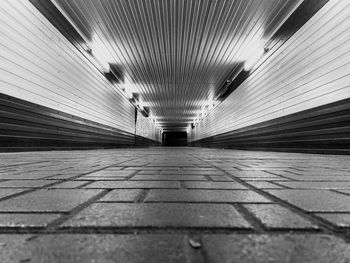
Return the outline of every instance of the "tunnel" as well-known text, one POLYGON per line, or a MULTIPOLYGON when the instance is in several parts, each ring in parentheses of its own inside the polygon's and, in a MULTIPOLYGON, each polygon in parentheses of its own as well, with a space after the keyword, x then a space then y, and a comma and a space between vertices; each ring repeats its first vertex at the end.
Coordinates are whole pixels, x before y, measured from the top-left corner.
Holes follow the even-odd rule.
POLYGON ((0 262, 92 262, 152 263, 179 262, 219 263, 228 262, 289 262, 350 262, 350 0, 0 0, 0 262))

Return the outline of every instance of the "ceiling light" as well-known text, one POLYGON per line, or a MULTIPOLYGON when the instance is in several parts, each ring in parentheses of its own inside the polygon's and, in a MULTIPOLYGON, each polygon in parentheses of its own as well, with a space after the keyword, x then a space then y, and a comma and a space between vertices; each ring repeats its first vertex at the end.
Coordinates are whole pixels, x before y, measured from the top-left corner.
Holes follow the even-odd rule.
POLYGON ((266 40, 257 38, 258 37, 254 37, 249 40, 244 46, 242 50, 240 50, 239 61, 244 62, 244 70, 248 71, 254 67, 254 66, 260 58, 264 53, 264 47, 266 40))
POLYGON ((255 52, 251 56, 251 57, 246 60, 244 64, 244 70, 247 71, 251 70, 258 61, 263 54, 264 53, 264 49, 262 49, 264 48, 260 49, 255 52))
POLYGON ((133 98, 133 94, 129 89, 125 88, 124 87, 124 91, 126 95, 126 96, 128 99, 132 99, 133 98))
POLYGON ((113 59, 103 42, 99 37, 94 35, 93 38, 93 42, 92 40, 89 44, 90 48, 90 52, 100 66, 102 71, 105 72, 109 72, 109 63, 113 61, 113 59))
POLYGON ((139 97, 138 102, 138 104, 141 110, 145 109, 144 108, 144 103, 141 97, 139 97))

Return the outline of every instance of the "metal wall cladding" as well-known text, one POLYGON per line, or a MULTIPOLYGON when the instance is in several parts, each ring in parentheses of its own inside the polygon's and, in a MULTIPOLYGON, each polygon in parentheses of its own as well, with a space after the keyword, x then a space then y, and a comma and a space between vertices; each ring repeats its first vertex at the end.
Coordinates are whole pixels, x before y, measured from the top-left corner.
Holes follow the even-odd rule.
POLYGON ((149 121, 149 119, 145 117, 139 112, 137 112, 137 116, 136 131, 135 130, 136 135, 137 135, 151 139, 155 141, 161 142, 161 134, 160 129, 159 129, 155 126, 153 122, 149 121))
POLYGON ((331 0, 297 32, 274 54, 246 79, 247 80, 223 102, 218 106, 201 122, 191 131, 190 141, 194 141, 215 135, 245 127, 322 105, 345 99, 350 97, 350 2, 346 0, 333 1, 331 0))
POLYGON ((123 70, 127 82, 140 92, 145 104, 151 108, 151 112, 165 129, 175 126, 179 128, 186 128, 200 112, 203 105, 214 96, 216 91, 222 84, 228 76, 241 69, 243 61, 239 55, 250 49, 250 44, 259 41, 267 41, 290 13, 300 4, 302 0, 144 0, 105 0, 101 1, 87 0, 54 0, 64 10, 86 37, 93 50, 101 48, 105 51, 104 56, 112 62, 118 64, 123 70))
POLYGON ((0 6, 0 92, 9 95, 29 101, 93 121, 129 132, 134 134, 135 126, 134 106, 120 93, 117 87, 113 86, 87 59, 44 18, 42 14, 27 1, 20 1, 2 0, 0 6))

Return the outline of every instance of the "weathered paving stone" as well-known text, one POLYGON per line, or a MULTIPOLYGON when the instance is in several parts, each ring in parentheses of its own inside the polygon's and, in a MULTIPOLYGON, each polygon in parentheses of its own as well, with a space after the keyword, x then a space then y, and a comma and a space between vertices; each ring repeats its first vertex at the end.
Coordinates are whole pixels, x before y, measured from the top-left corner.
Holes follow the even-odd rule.
POLYGON ((245 181, 251 185, 260 189, 283 189, 283 187, 281 186, 279 186, 270 182, 262 181, 245 181))
POLYGON ((70 179, 74 178, 78 176, 77 174, 73 174, 69 173, 70 174, 63 174, 55 176, 45 178, 48 180, 63 180, 70 179))
POLYGON ((198 258, 194 255, 193 251, 188 244, 188 237, 184 235, 156 235, 152 234, 144 235, 116 235, 108 234, 104 235, 80 234, 60 234, 56 235, 44 235, 31 240, 26 236, 17 236, 19 235, 8 236, 0 235, 0 242, 3 246, 0 252, 0 259, 1 263, 26 262, 45 263, 49 262, 66 263, 108 263, 116 262, 139 263, 147 263, 151 262, 158 263, 168 262, 177 263, 181 263, 198 262, 198 258))
POLYGON ((193 170, 184 170, 186 171, 182 171, 181 174, 192 175, 210 175, 217 176, 226 175, 222 172, 217 170, 216 171, 214 170, 203 170, 199 171, 193 170))
POLYGON ((317 225, 316 225, 297 214, 292 212, 286 208, 273 204, 246 204, 245 207, 256 217, 260 220, 265 227, 273 229, 274 228, 283 229, 281 228, 292 229, 310 229, 308 228, 317 229, 317 225))
POLYGON ((237 177, 256 177, 262 178, 263 177, 267 177, 282 178, 277 175, 272 174, 264 171, 233 171, 235 172, 231 172, 231 174, 237 177))
POLYGON ((179 170, 180 169, 176 169, 176 168, 172 170, 162 170, 161 169, 160 174, 165 175, 179 175, 181 174, 179 170))
POLYGON ((314 214, 322 218, 339 227, 350 227, 350 213, 337 213, 327 214, 318 213, 314 214))
POLYGON ((274 181, 278 182, 283 181, 290 181, 290 179, 288 179, 280 177, 262 177, 258 178, 252 177, 248 177, 250 178, 240 178, 241 180, 246 181, 258 181, 256 182, 263 181, 274 181))
POLYGON ((125 179, 125 177, 116 177, 112 176, 104 177, 91 177, 93 176, 89 177, 81 176, 81 177, 74 179, 77 180, 81 180, 98 181, 124 181, 125 179))
POLYGON ((65 182, 51 186, 50 188, 56 189, 57 188, 74 188, 79 187, 86 184, 87 183, 89 183, 89 181, 67 181, 65 182))
POLYGON ((321 182, 313 182, 307 181, 309 182, 280 182, 281 185, 284 185, 291 188, 304 189, 349 189, 350 187, 350 181, 346 182, 339 181, 335 182, 325 182, 327 181, 321 182))
MULTIPOLYGON (((7 173, 1 173, 0 175, 0 179, 36 179, 40 179, 45 178, 49 176, 50 176, 50 173, 44 172, 46 173, 36 173, 32 172, 28 173, 21 172, 23 173, 9 172, 7 173)), ((51 175, 52 176, 52 173, 51 175)))
POLYGON ((209 176, 213 181, 217 181, 221 182, 219 181, 225 181, 223 182, 228 181, 234 181, 233 179, 225 175, 222 175, 218 176, 209 176))
POLYGON ((143 171, 139 171, 138 170, 137 175, 159 175, 160 173, 159 171, 149 170, 145 170, 143 171))
POLYGON ((101 192, 100 190, 62 189, 54 189, 50 190, 40 190, 32 192, 8 199, 0 202, 0 211, 5 212, 18 212, 22 211, 31 212, 66 212, 71 210, 77 206, 85 202, 96 195, 101 192))
POLYGON ((168 181, 181 181, 179 180, 186 181, 206 181, 206 179, 204 176, 192 175, 172 175, 164 174, 162 175, 139 175, 133 176, 131 180, 140 180, 159 181, 163 181, 161 180, 168 181))
POLYGON ((0 234, 0 262, 4 263, 25 262, 29 262, 30 257, 28 257, 28 253, 30 253, 30 250, 28 250, 29 239, 33 236, 30 235, 4 234, 0 234))
POLYGON ((305 181, 350 181, 350 174, 347 176, 343 175, 343 176, 338 175, 334 176, 321 176, 315 175, 311 176, 307 175, 308 176, 300 175, 296 175, 288 174, 290 175, 285 175, 285 176, 294 180, 305 181))
POLYGON ((250 228, 249 224, 233 206, 224 204, 146 204, 132 203, 128 204, 124 203, 98 203, 90 206, 71 219, 64 223, 64 226, 85 226, 142 227, 205 227, 238 228, 250 228))
POLYGON ((112 167, 109 167, 103 170, 106 171, 118 171, 124 168, 125 167, 110 166, 112 167))
POLYGON ((154 188, 179 188, 179 183, 174 181, 99 181, 91 184, 83 188, 101 188, 110 189, 117 188, 115 189, 132 188, 139 189, 154 188))
POLYGON ((131 171, 124 171, 114 170, 110 170, 104 169, 106 170, 101 170, 96 172, 90 173, 85 175, 85 177, 104 177, 113 176, 124 177, 132 175, 135 172, 131 171))
POLYGON ((248 188, 239 183, 233 182, 184 182, 184 186, 187 188, 192 189, 200 188, 205 189, 246 189, 248 188))
POLYGON ((279 235, 232 235, 205 235, 203 238, 203 245, 206 252, 207 262, 216 263, 228 262, 263 263, 269 262, 274 263, 280 263, 303 262, 313 263, 350 262, 350 245, 341 239, 328 235, 317 234, 313 235, 295 235, 291 234, 279 235))
POLYGON ((342 194, 333 192, 326 190, 311 190, 307 189, 303 190, 291 189, 286 190, 266 190, 271 194, 285 201, 301 208, 307 211, 312 212, 350 212, 350 197, 342 194))
POLYGON ((117 189, 119 190, 114 190, 110 192, 102 198, 97 201, 101 201, 120 202, 131 202, 135 201, 142 191, 143 190, 137 189, 117 189))
POLYGON ((18 227, 22 228, 27 227, 43 227, 47 226, 47 224, 58 218, 61 215, 55 214, 18 214, 12 213, 10 214, 0 214, 0 227, 18 227))
POLYGON ((8 196, 22 192, 26 190, 29 190, 27 189, 0 189, 0 199, 3 198, 7 197, 8 196))
POLYGON ((10 180, 8 181, 0 182, 0 188, 4 187, 5 188, 22 188, 31 188, 40 187, 51 184, 57 182, 53 180, 10 180))
POLYGON ((239 202, 245 203, 246 202, 260 202, 267 203, 271 202, 271 201, 260 195, 252 191, 246 190, 196 190, 198 189, 190 190, 160 190, 151 190, 144 201, 149 202, 224 202, 222 203, 228 202, 232 203, 239 202))

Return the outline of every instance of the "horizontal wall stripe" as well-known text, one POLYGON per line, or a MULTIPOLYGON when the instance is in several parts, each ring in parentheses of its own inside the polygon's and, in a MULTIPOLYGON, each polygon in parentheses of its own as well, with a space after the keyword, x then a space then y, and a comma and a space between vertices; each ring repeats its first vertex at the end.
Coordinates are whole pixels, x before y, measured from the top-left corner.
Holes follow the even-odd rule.
POLYGON ((247 149, 262 150, 270 149, 271 150, 304 152, 330 153, 350 153, 350 99, 343 100, 317 107, 250 126, 198 140, 191 143, 192 146, 247 149))
POLYGON ((126 147, 141 146, 158 145, 159 142, 131 133, 91 121, 46 107, 5 95, 0 94, 0 151, 31 150, 66 149, 78 149, 102 147, 106 148, 117 147, 126 147))

